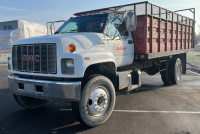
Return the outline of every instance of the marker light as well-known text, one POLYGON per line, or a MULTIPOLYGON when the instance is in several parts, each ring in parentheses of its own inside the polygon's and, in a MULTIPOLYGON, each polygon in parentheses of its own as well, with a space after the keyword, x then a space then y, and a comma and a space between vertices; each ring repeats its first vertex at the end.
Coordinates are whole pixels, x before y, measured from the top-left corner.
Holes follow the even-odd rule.
POLYGON ((75 45, 73 44, 69 44, 68 50, 71 52, 74 52, 75 50, 75 45))

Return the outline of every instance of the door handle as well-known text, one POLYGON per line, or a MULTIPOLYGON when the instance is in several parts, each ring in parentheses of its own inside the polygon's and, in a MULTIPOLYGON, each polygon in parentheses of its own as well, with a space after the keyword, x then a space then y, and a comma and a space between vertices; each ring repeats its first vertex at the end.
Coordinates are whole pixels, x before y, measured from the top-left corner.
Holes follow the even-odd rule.
POLYGON ((103 41, 95 41, 99 44, 105 44, 105 42, 103 41))
POLYGON ((132 40, 128 40, 128 44, 132 44, 134 42, 132 40))

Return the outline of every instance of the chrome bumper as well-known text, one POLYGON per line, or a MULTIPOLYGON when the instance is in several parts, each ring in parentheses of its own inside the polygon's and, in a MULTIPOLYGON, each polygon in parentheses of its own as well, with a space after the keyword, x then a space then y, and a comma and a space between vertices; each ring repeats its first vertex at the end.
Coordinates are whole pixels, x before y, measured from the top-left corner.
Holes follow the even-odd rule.
POLYGON ((16 94, 35 98, 51 100, 55 101, 70 102, 78 101, 80 100, 81 86, 81 82, 65 82, 55 81, 37 80, 33 79, 19 78, 11 76, 8 76, 8 79, 9 89, 16 94))

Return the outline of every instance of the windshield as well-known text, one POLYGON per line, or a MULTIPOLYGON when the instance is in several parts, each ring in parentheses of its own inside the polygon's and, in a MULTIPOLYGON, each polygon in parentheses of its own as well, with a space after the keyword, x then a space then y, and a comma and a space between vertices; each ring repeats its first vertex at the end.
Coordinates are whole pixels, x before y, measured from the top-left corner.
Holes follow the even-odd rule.
POLYGON ((102 33, 104 28, 104 26, 106 22, 107 16, 109 15, 105 14, 99 14, 97 15, 92 15, 79 17, 73 18, 69 20, 58 29, 55 33, 55 34, 64 33, 70 33, 87 32, 93 32, 102 33))

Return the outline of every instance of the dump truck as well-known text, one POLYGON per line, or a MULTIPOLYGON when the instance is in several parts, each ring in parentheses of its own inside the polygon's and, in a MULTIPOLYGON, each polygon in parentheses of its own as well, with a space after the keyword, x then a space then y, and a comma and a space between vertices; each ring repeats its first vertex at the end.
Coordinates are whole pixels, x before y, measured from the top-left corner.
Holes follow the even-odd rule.
POLYGON ((170 85, 179 83, 181 79, 181 75, 186 73, 186 53, 193 51, 194 45, 195 17, 191 18, 178 14, 178 12, 187 10, 195 14, 195 9, 193 8, 175 11, 171 11, 147 1, 143 2, 135 3, 76 13, 59 28, 54 34, 45 36, 24 39, 13 42, 12 47, 12 51, 8 58, 8 71, 12 74, 8 76, 9 88, 13 93, 15 99, 18 104, 27 109, 37 109, 42 107, 49 101, 62 104, 66 104, 71 103, 73 114, 77 120, 91 127, 95 127, 104 123, 110 117, 115 105, 117 91, 128 95, 133 90, 138 90, 141 85, 141 72, 145 72, 149 75, 160 73, 162 81, 166 84, 170 85))

